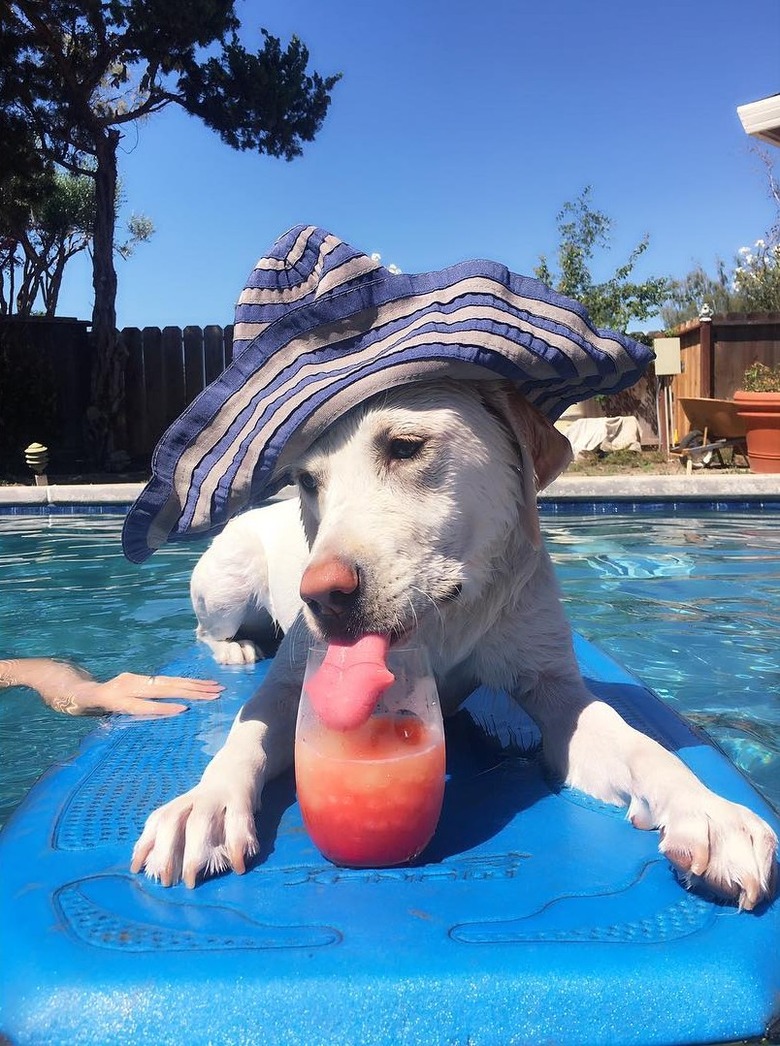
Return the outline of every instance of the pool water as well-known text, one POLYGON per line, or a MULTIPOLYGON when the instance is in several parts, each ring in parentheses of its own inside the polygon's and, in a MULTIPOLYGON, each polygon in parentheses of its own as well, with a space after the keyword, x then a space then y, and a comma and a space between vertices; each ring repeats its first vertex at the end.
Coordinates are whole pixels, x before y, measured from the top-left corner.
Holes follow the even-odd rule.
POLYGON ((629 669, 678 711, 709 734, 776 808, 780 810, 780 514, 730 515, 711 513, 691 517, 625 516, 544 521, 547 543, 558 570, 571 625, 629 669))
MULTIPOLYGON (((571 623, 714 737, 768 799, 780 807, 780 514, 698 514, 697 516, 543 516, 543 529, 559 574, 571 623)), ((193 640, 194 621, 189 602, 189 574, 206 541, 162 549, 141 567, 126 562, 120 550, 121 519, 113 516, 0 516, 0 657, 53 656, 77 660, 102 679, 122 670, 144 673, 155 670, 193 640)), ((69 757, 96 720, 55 714, 27 689, 0 689, 0 824, 4 823, 40 774, 51 765, 69 757)))

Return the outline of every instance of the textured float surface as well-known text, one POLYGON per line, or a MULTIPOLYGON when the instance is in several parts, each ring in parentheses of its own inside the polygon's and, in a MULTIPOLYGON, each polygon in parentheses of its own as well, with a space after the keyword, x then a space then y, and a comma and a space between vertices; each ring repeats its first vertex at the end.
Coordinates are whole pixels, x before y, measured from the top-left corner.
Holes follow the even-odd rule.
MULTIPOLYGON (((776 1017, 780 984, 780 904, 748 914, 686 891, 657 851, 657 835, 632 829, 621 811, 551 785, 538 758, 536 729, 502 696, 478 692, 447 727, 448 776, 441 822, 432 842, 414 866, 384 870, 336 868, 319 856, 302 827, 291 774, 269 785, 259 823, 262 853, 245 877, 229 874, 190 889, 162 887, 128 871, 131 849, 150 810, 195 783, 237 710, 264 674, 265 667, 218 669, 202 650, 192 650, 163 667, 166 672, 221 678, 229 695, 165 721, 114 719, 91 734, 73 762, 50 771, 34 789, 0 837, 3 957, 1 1031, 16 1046, 143 1044, 360 1044, 705 1043, 759 1037, 776 1017)), ((778 818, 727 759, 632 677, 594 648, 578 639, 578 655, 590 687, 636 725, 671 747, 716 791, 755 810, 778 827, 778 818)))

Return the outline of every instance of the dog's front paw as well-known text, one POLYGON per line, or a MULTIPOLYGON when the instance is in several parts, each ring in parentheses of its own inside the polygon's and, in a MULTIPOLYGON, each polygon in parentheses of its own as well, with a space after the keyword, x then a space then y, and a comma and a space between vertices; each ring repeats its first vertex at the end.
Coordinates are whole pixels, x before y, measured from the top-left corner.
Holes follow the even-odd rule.
POLYGON ((244 639, 239 640, 212 640, 210 644, 216 661, 220 664, 230 665, 253 664, 262 659, 264 655, 254 642, 244 639))
POLYGON ((168 887, 182 880, 193 889, 199 876, 208 877, 231 868, 241 875, 246 869, 246 861, 258 852, 258 846, 252 804, 248 795, 232 795, 226 800, 225 795, 202 784, 154 811, 147 820, 141 836, 134 847, 131 865, 132 873, 144 870, 149 877, 168 887))
POLYGON ((737 901, 741 909, 751 909, 774 895, 777 875, 776 853, 778 842, 776 835, 764 821, 745 807, 726 800, 703 788, 692 795, 682 794, 675 797, 660 825, 662 839, 659 848, 691 885, 698 879, 718 894, 737 901))

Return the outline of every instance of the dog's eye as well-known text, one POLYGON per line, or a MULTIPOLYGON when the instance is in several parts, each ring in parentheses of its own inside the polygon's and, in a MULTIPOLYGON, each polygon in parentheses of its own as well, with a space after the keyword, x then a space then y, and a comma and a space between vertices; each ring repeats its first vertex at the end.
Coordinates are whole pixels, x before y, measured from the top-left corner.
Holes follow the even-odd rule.
POLYGON ((298 485, 305 491, 309 493, 315 493, 317 489, 317 482, 315 477, 309 472, 303 471, 298 474, 297 479, 298 485))
POLYGON ((425 441, 417 437, 398 437, 390 440, 388 449, 390 459, 397 460, 406 460, 414 458, 423 448, 425 441))

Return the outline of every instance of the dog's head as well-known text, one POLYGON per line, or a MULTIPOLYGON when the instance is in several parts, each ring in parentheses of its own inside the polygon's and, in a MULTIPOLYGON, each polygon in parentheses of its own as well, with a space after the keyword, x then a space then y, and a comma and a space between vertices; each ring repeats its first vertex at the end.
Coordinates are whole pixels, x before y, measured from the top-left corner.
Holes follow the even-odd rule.
POLYGON ((535 491, 553 480, 571 460, 571 446, 552 425, 505 383, 467 384, 449 381, 397 387, 364 403, 335 423, 306 453, 295 470, 311 557, 300 586, 307 620, 313 631, 325 639, 346 639, 374 631, 398 638, 420 632, 420 641, 441 645, 443 633, 457 642, 457 620, 485 611, 486 593, 512 582, 541 546, 535 491))

